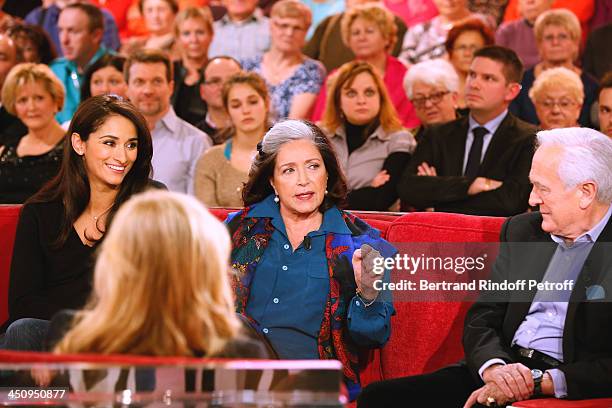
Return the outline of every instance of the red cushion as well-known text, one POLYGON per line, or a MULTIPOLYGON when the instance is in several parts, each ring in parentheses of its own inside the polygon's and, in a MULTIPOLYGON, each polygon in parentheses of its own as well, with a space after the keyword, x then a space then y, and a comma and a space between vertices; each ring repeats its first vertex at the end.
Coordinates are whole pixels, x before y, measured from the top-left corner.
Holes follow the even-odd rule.
MULTIPOLYGON (((385 379, 418 374, 432 371, 459 360, 463 357, 462 336, 464 318, 470 304, 459 302, 394 302, 397 313, 392 319, 392 337, 381 353, 382 372, 385 379)), ((389 229, 387 238, 391 243, 410 242, 494 242, 498 240, 499 232, 504 219, 496 217, 480 217, 456 214, 438 213, 409 213, 396 220, 389 229)))
POLYGON ((608 408, 612 407, 612 398, 584 400, 573 401, 556 399, 552 398, 548 398, 546 399, 530 400, 512 403, 512 407, 531 408, 608 408))
POLYGON ((17 225, 20 206, 16 205, 0 205, 0 324, 8 319, 8 291, 10 271, 10 265, 14 243, 15 234, 17 225))

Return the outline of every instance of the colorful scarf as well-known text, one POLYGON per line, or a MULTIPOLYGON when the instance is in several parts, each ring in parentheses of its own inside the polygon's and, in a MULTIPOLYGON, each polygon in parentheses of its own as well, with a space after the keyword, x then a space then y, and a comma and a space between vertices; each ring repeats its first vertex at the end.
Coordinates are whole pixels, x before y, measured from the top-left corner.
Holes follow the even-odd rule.
MULTIPOLYGON (((320 359, 337 359, 342 363, 344 379, 350 396, 357 396, 360 390, 358 370, 358 358, 357 347, 348 334, 346 319, 349 303, 355 294, 356 286, 352 266, 352 253, 366 243, 380 251, 383 256, 393 256, 396 251, 390 244, 380 238, 380 233, 358 218, 346 212, 342 212, 343 218, 353 235, 327 233, 325 241, 325 249, 330 280, 330 286, 318 339, 318 351, 320 359)), ((274 229, 270 218, 256 218, 248 217, 248 212, 254 207, 247 207, 229 219, 229 226, 233 247, 231 258, 235 273, 232 278, 232 286, 234 291, 236 312, 244 315, 259 329, 256 324, 246 313, 250 290, 257 266, 270 241, 274 229)))

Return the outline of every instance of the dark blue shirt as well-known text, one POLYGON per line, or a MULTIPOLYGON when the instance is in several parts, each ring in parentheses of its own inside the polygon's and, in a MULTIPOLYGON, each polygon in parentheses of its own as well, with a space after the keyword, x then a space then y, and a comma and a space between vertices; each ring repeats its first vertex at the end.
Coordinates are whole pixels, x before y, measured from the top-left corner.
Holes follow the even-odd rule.
MULTIPOLYGON (((294 251, 288 239, 284 223, 280 214, 279 205, 273 201, 273 196, 269 196, 250 212, 249 216, 256 218, 263 217, 270 218, 275 230, 254 275, 247 307, 247 314, 257 321, 279 355, 282 359, 319 359, 317 339, 329 290, 329 278, 325 248, 325 233, 344 234, 351 234, 339 210, 334 207, 324 212, 322 224, 319 229, 308 234, 310 241, 310 250, 301 243, 294 251)), ((393 312, 393 307, 390 302, 378 301, 366 308, 360 298, 355 296, 350 303, 347 317, 349 332, 354 341, 361 345, 378 346, 386 342, 390 334, 390 317, 393 312)))

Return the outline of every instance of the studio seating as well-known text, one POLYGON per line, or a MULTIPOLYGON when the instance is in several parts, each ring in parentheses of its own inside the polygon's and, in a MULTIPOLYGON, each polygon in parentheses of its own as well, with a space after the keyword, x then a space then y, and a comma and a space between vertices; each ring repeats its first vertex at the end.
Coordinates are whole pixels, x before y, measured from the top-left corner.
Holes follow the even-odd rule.
MULTIPOLYGON (((463 357, 461 338, 464 318, 470 304, 463 302, 396 302, 395 306, 397 313, 392 319, 392 333, 390 341, 382 350, 374 350, 363 356, 363 368, 360 372, 363 385, 376 381, 429 372, 459 360, 463 357)), ((419 213, 397 214, 366 212, 354 212, 361 218, 380 230, 383 237, 394 244, 428 242, 496 242, 504 219, 495 217, 482 217, 441 213, 419 213)), ((0 301, 0 322, 7 318, 7 292, 10 258, 18 214, 18 206, 0 206, 0 301)), ((559 401, 552 398, 516 403, 516 407, 533 408, 560 407, 575 408, 595 408, 612 407, 612 399, 581 401, 559 401)), ((212 209, 213 214, 223 221, 231 210, 225 209, 212 209)), ((4 357, 0 353, 0 362, 4 357)))

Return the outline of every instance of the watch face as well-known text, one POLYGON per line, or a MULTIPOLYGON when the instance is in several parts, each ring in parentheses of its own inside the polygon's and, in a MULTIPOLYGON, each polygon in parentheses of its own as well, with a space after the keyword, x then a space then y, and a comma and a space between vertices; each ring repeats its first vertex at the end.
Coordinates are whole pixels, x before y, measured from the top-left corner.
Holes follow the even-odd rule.
POLYGON ((541 370, 537 369, 533 369, 531 370, 532 376, 534 380, 542 378, 543 374, 543 372, 541 370))

